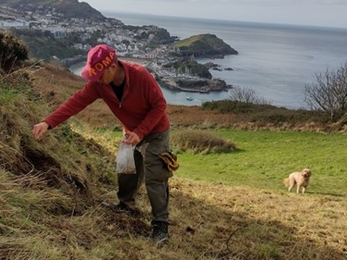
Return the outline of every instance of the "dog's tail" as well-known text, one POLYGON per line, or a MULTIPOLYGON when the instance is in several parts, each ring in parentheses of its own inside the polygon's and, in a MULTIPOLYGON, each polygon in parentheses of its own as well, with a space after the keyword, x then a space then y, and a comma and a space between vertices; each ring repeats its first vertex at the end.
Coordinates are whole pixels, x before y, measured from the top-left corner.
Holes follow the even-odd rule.
POLYGON ((283 181, 283 184, 286 185, 284 186, 288 188, 290 183, 289 178, 285 178, 283 181))

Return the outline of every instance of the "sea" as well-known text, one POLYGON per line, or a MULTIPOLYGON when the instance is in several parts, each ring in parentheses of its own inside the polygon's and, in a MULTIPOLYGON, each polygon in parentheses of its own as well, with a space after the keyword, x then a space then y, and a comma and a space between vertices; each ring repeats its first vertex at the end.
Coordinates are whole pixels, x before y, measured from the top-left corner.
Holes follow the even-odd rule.
MULTIPOLYGON (((228 84, 253 91, 255 95, 263 99, 272 105, 292 109, 309 109, 304 101, 305 93, 305 88, 316 81, 316 76, 327 71, 335 71, 347 63, 347 28, 338 28, 259 23, 191 18, 108 12, 102 12, 105 16, 121 20, 124 24, 137 26, 148 25, 156 25, 167 30, 171 36, 176 36, 182 39, 198 34, 212 33, 238 51, 238 55, 229 55, 221 59, 198 59, 198 63, 212 62, 219 65, 221 70, 211 70, 212 77, 224 80, 228 84), (224 70, 229 68, 233 70, 224 70)), ((209 94, 198 93, 178 92, 162 88, 165 98, 169 104, 185 105, 189 106, 200 105, 206 101, 230 99, 230 91, 207 93, 209 94)))

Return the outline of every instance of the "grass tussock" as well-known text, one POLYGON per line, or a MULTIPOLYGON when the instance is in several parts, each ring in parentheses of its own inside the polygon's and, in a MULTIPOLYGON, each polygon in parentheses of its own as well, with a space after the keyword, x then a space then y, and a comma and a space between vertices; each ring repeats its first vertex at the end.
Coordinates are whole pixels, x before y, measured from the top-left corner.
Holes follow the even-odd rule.
POLYGON ((172 138, 172 145, 180 151, 187 152, 187 151, 195 153, 205 154, 212 153, 227 153, 235 151, 236 148, 234 144, 230 141, 214 135, 210 132, 201 130, 182 130, 176 131, 172 138))
MULTIPOLYGON (((198 145, 193 151, 203 153, 198 155, 182 152, 179 157, 183 165, 170 181, 170 205, 171 209, 170 244, 163 246, 158 246, 147 238, 150 232, 151 212, 145 188, 141 187, 136 204, 140 210, 138 216, 131 216, 104 206, 103 202, 116 203, 116 177, 114 173, 114 147, 118 141, 103 137, 113 134, 114 121, 109 120, 111 131, 106 130, 107 113, 101 110, 105 115, 103 122, 98 118, 85 124, 93 127, 81 127, 77 124, 85 119, 84 115, 80 115, 73 128, 67 124, 50 131, 39 141, 34 140, 31 133, 32 126, 56 106, 55 98, 60 95, 44 95, 49 92, 44 78, 35 78, 33 82, 1 83, 0 88, 0 193, 0 258, 13 260, 32 259, 38 260, 63 259, 128 259, 132 260, 147 259, 189 260, 236 259, 258 260, 297 259, 346 259, 347 252, 345 210, 347 206, 345 196, 310 192, 302 196, 273 188, 274 180, 270 173, 263 177, 268 185, 261 188, 232 185, 233 171, 216 173, 230 175, 231 184, 207 183, 179 177, 179 171, 189 164, 202 175, 208 175, 206 161, 222 156, 226 165, 229 161, 228 154, 213 154, 220 149, 230 151, 236 147, 226 139, 208 134, 207 127, 219 127, 218 120, 224 128, 227 117, 211 111, 198 113, 199 108, 191 108, 196 117, 187 115, 190 120, 198 120, 201 115, 207 123, 201 127, 198 121, 184 121, 190 124, 195 122, 197 131, 181 131, 179 122, 187 108, 175 107, 169 110, 177 127, 173 132, 184 138, 190 135, 190 139, 182 142, 188 150, 198 145), (193 158, 199 161, 192 166, 193 158), (44 90, 36 92, 41 85, 44 90)), ((267 132, 267 137, 257 141, 265 142, 263 152, 267 151, 268 143, 283 142, 283 137, 273 140, 273 136, 267 132)), ((259 155, 252 154, 252 164, 265 159, 259 155)), ((234 162, 245 168, 253 167, 241 159, 234 162)), ((252 173, 250 179, 259 184, 259 174, 252 173)), ((48 74, 43 67, 41 75, 48 75, 54 71, 50 66, 48 74)), ((270 152, 267 157, 269 165, 275 157, 270 152)), ((251 153, 253 146, 249 146, 243 153, 251 153)), ((243 152, 231 154, 235 157, 242 156, 243 152)), ((210 166, 218 164, 215 159, 210 166)), ((70 82, 69 77, 64 78, 70 82)))

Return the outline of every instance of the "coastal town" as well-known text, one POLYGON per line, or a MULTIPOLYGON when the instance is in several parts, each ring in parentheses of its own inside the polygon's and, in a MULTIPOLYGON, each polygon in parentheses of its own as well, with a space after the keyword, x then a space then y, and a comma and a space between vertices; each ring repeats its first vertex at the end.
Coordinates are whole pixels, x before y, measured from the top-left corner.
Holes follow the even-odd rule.
POLYGON ((0 4, 0 27, 2 30, 9 29, 28 29, 46 31, 50 32, 55 38, 62 38, 66 37, 71 33, 79 33, 80 42, 77 42, 72 46, 77 49, 88 51, 92 46, 85 41, 89 39, 97 32, 102 32, 102 36, 97 41, 112 45, 116 48, 119 56, 128 56, 151 59, 163 57, 161 54, 171 50, 163 47, 149 52, 147 46, 151 41, 156 43, 158 31, 162 30, 167 36, 160 40, 164 43, 174 42, 175 37, 170 37, 168 32, 164 29, 154 26, 146 26, 138 27, 125 25, 119 20, 112 18, 98 20, 85 18, 65 18, 63 14, 59 12, 54 8, 45 8, 42 6, 37 6, 34 11, 23 11, 6 6, 0 4), (143 41, 140 36, 149 35, 143 41))
MULTIPOLYGON (((105 17, 95 10, 91 16, 75 17, 69 17, 60 10, 53 7, 50 8, 40 5, 33 8, 22 8, 18 9, 4 5, 0 5, 0 28, 3 30, 32 30, 41 31, 57 39, 63 39, 72 35, 77 35, 76 40, 70 47, 81 52, 87 52, 92 46, 93 39, 97 43, 105 43, 116 48, 118 57, 124 57, 130 59, 135 58, 150 70, 161 86, 174 90, 191 92, 208 93, 211 91, 226 91, 232 87, 222 80, 212 78, 211 74, 202 76, 192 72, 191 65, 183 65, 178 68, 170 65, 176 63, 181 51, 174 43, 179 37, 169 35, 166 29, 154 25, 134 26, 126 25, 118 19, 105 17)), ((85 60, 85 55, 76 55, 72 57, 59 57, 59 53, 54 53, 53 58, 58 60, 67 67, 85 60)), ((205 70, 214 69, 218 69, 218 65, 214 64, 208 64, 205 70)), ((189 58, 190 61, 195 58, 189 58)))

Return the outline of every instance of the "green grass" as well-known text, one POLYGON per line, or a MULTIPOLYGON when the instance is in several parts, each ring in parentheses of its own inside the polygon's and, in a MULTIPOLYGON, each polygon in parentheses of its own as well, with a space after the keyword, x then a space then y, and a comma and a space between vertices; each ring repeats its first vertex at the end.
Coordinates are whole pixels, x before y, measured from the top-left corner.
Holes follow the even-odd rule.
POLYGON ((176 173, 177 175, 191 179, 237 186, 247 186, 253 188, 260 188, 278 190, 283 190, 284 188, 282 181, 293 171, 299 171, 304 168, 309 167, 313 172, 310 185, 308 189, 309 193, 346 196, 345 182, 340 180, 346 180, 345 161, 347 154, 345 143, 346 136, 338 134, 326 134, 307 132, 281 132, 259 131, 229 130, 215 130, 214 134, 234 142, 238 150, 233 153, 219 154, 197 155, 186 153, 179 154, 180 169, 176 173))
POLYGON ((1 104, 11 104, 12 101, 18 97, 18 94, 14 91, 11 90, 7 91, 3 91, 0 95, 0 100, 1 104))
MULTIPOLYGON (((222 130, 206 130, 214 136, 222 138, 235 144, 237 151, 230 153, 220 153, 198 154, 177 151, 180 168, 173 174, 189 179, 212 183, 220 183, 226 185, 237 186, 278 191, 286 191, 282 181, 292 172, 301 170, 308 167, 313 171, 307 193, 314 194, 340 196, 347 196, 345 185, 347 174, 345 170, 345 162, 347 155, 345 144, 346 135, 339 134, 289 131, 272 131, 222 130)), ((102 132, 98 131, 97 135, 100 139, 96 141, 103 143, 106 139, 106 146, 112 139, 117 140, 122 136, 121 131, 110 131, 102 132)), ((178 130, 172 130, 172 136, 178 130)), ((114 141, 113 148, 118 143, 114 141)), ((94 134, 90 132, 87 136, 94 134)))

